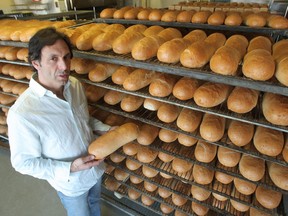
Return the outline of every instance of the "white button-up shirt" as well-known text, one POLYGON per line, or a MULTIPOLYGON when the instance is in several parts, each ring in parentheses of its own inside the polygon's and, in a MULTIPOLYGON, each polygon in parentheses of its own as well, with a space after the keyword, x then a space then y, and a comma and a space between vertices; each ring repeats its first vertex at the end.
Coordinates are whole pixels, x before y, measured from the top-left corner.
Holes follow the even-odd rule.
POLYGON ((21 95, 10 109, 7 117, 8 131, 11 155, 11 162, 16 171, 42 179, 46 180, 57 190, 68 196, 77 196, 82 194, 91 188, 97 181, 104 172, 104 163, 88 170, 70 173, 70 167, 73 160, 79 157, 87 155, 87 149, 89 144, 95 139, 92 130, 107 131, 110 127, 93 118, 89 117, 87 101, 83 89, 82 84, 76 79, 70 76, 68 83, 64 86, 64 96, 66 100, 59 99, 56 95, 42 86, 32 78, 29 84, 29 88, 21 95))

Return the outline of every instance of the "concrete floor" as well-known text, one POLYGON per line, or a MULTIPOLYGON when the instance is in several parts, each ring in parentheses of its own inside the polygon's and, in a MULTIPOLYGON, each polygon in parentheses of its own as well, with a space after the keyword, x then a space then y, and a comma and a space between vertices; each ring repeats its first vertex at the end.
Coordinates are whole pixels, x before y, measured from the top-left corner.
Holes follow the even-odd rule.
MULTIPOLYGON (((9 151, 1 146, 0 149, 0 216, 14 216, 18 215, 25 216, 66 216, 65 211, 60 202, 56 193, 52 187, 46 182, 29 176, 25 176, 16 172, 12 167, 10 163, 9 155, 9 151)), ((131 215, 121 210, 110 205, 106 202, 102 201, 101 207, 103 216, 124 216, 131 215)))

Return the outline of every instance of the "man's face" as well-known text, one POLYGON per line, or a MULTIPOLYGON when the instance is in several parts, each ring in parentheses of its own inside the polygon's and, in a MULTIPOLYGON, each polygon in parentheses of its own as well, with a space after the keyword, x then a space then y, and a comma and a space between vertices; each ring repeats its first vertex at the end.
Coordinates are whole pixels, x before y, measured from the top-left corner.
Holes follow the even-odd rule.
POLYGON ((43 47, 41 53, 41 60, 36 60, 32 62, 33 66, 37 69, 39 81, 42 85, 48 89, 52 90, 57 90, 67 83, 70 74, 71 54, 69 49, 66 43, 62 40, 57 40, 55 44, 48 46, 43 47))

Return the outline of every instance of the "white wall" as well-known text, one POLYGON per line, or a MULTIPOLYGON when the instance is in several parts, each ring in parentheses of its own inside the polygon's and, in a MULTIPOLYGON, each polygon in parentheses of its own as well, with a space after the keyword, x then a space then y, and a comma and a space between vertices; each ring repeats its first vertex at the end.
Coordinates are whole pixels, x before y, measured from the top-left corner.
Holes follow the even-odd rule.
POLYGON ((14 4, 14 1, 12 0, 1 0, 0 3, 0 9, 3 10, 4 13, 7 13, 11 12, 12 8, 11 10, 12 7, 10 6, 14 4))

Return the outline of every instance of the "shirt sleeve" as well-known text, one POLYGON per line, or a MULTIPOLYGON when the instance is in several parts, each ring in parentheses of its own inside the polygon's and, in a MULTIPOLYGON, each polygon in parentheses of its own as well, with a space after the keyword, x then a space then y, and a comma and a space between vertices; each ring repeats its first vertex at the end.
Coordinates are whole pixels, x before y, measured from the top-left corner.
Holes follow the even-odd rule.
POLYGON ((40 179, 51 180, 68 181, 69 179, 71 162, 68 162, 43 158, 41 152, 41 145, 40 138, 37 132, 37 128, 34 128, 33 124, 11 110, 10 109, 7 119, 9 140, 11 156, 11 163, 15 170, 23 174, 27 174, 40 179))
POLYGON ((91 127, 93 131, 107 131, 112 127, 110 126, 106 124, 105 124, 99 120, 91 116, 90 117, 89 122, 91 127))

